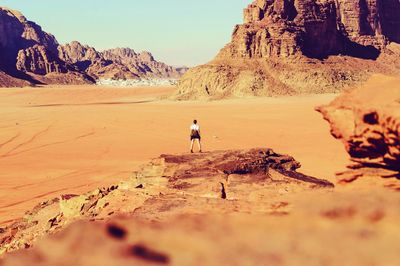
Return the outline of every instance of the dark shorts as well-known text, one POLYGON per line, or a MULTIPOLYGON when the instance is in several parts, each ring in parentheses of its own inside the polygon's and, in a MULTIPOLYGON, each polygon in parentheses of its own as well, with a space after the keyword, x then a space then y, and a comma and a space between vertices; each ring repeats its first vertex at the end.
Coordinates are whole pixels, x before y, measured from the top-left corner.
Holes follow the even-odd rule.
POLYGON ((191 141, 192 140, 196 140, 195 139, 201 140, 201 139, 200 135, 194 135, 190 136, 191 141))

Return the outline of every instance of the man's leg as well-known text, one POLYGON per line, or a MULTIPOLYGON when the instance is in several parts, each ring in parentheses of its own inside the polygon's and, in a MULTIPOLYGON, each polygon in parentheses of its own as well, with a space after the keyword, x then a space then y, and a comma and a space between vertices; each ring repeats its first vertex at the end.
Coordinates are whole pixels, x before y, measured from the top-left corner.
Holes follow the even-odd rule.
POLYGON ((197 139, 198 143, 199 151, 202 152, 201 141, 200 139, 197 139))
POLYGON ((191 142, 190 148, 190 152, 193 153, 194 139, 192 139, 191 142))

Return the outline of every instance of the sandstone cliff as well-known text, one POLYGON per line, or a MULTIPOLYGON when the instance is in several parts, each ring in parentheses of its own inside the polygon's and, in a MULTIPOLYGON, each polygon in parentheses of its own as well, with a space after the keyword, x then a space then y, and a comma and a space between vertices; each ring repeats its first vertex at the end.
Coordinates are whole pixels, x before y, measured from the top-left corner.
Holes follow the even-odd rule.
POLYGON ((235 26, 232 36, 232 41, 222 49, 215 59, 208 64, 192 69, 182 78, 176 95, 178 99, 201 98, 217 98, 235 96, 248 96, 308 93, 336 92, 349 85, 364 81, 373 73, 398 74, 400 67, 400 54, 395 43, 400 43, 400 3, 396 0, 353 1, 343 0, 256 0, 244 10, 244 24, 235 26))

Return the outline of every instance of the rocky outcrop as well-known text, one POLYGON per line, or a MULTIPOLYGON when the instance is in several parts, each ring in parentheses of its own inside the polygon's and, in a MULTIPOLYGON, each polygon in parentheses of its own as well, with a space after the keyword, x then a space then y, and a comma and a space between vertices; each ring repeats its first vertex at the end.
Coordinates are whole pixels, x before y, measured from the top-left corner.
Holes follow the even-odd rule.
MULTIPOLYGON (((208 153, 184 155, 163 155, 143 167, 132 179, 111 187, 97 190, 83 195, 65 195, 41 204, 26 214, 24 218, 4 228, 0 228, 0 253, 33 246, 36 240, 46 235, 59 231, 74 221, 85 219, 103 220, 122 214, 128 214, 139 219, 160 221, 179 214, 210 213, 214 212, 228 214, 243 208, 246 213, 262 213, 266 215, 279 215, 272 199, 277 190, 288 191, 292 193, 306 191, 321 188, 332 188, 333 184, 327 181, 302 174, 296 171, 300 168, 300 163, 290 156, 278 154, 269 149, 255 149, 242 151, 217 151, 208 153), (225 200, 230 203, 221 207, 221 200, 225 200)), ((280 211, 284 211, 283 205, 280 211)))
POLYGON ((0 55, 2 59, 0 65, 0 69, 13 78, 3 82, 0 86, 19 86, 25 84, 52 83, 66 83, 73 76, 72 83, 91 83, 93 79, 77 71, 60 59, 57 51, 58 43, 54 36, 43 31, 41 27, 33 22, 29 21, 19 12, 4 7, 0 7, 0 55), (64 73, 67 78, 63 81, 64 73))
POLYGON ((2 251, 19 249, 0 258, 0 264, 5 265, 177 265, 291 265, 309 265, 311 260, 318 265, 339 265, 345 261, 350 265, 373 265, 383 261, 395 265, 400 257, 397 245, 400 233, 397 227, 400 217, 399 194, 389 190, 332 190, 329 182, 303 175, 294 170, 301 166, 292 157, 278 154, 268 149, 256 149, 247 151, 223 151, 199 154, 175 155, 164 155, 148 164, 131 179, 106 189, 100 189, 84 195, 64 195, 41 204, 26 214, 25 218, 5 228, 0 228, 0 244, 2 251), (383 247, 379 252, 375 252, 377 247, 383 247))
POLYGON ((385 55, 394 53, 386 47, 392 42, 400 42, 400 19, 397 15, 400 11, 400 3, 396 0, 385 1, 381 0, 369 1, 326 0, 322 1, 310 0, 256 0, 244 10, 244 24, 235 26, 232 36, 232 41, 222 49, 215 59, 210 63, 191 70, 183 77, 177 92, 177 98, 217 98, 233 96, 247 96, 331 92, 339 91, 345 86, 366 80, 371 73, 399 73, 399 54, 396 54, 397 62, 388 64, 385 55))
POLYGON ((60 58, 67 62, 76 66, 79 70, 84 72, 97 79, 150 79, 154 78, 163 79, 178 79, 186 70, 178 69, 155 60, 152 54, 148 52, 142 52, 138 54, 132 49, 128 48, 120 48, 112 49, 101 52, 96 51, 93 47, 83 45, 78 42, 73 42, 69 44, 58 46, 60 58))
POLYGON ((31 73, 39 75, 45 75, 51 73, 66 73, 68 70, 65 63, 48 51, 45 46, 39 45, 33 45, 35 46, 20 50, 18 53, 16 65, 17 70, 31 73))
POLYGON ((400 177, 400 92, 399 79, 379 76, 373 78, 367 86, 362 87, 345 92, 328 106, 319 107, 318 109, 330 124, 332 129, 332 135, 343 142, 352 159, 357 165, 350 167, 354 169, 348 173, 353 176, 362 175, 365 169, 367 173, 372 171, 367 168, 380 169, 383 177, 396 176, 400 177))
MULTIPOLYGON (((65 61, 74 64, 76 64, 80 62, 87 62, 86 66, 90 64, 89 63, 97 61, 102 59, 102 58, 101 54, 94 49, 95 48, 86 45, 82 45, 82 44, 76 41, 71 42, 71 43, 59 46, 58 49, 58 53, 60 58, 65 61)), ((86 70, 85 66, 82 66, 78 65, 78 67, 84 70, 86 70)))

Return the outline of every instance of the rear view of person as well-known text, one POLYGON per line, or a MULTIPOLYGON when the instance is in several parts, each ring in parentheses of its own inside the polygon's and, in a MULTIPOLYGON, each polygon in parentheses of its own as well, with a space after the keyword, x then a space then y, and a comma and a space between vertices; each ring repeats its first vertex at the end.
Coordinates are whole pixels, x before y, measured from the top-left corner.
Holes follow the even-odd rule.
POLYGON ((201 143, 200 127, 198 124, 197 120, 194 120, 193 123, 190 128, 191 131, 190 136, 191 141, 190 150, 192 154, 193 152, 193 148, 195 140, 197 140, 198 144, 199 151, 200 153, 202 152, 201 143))

